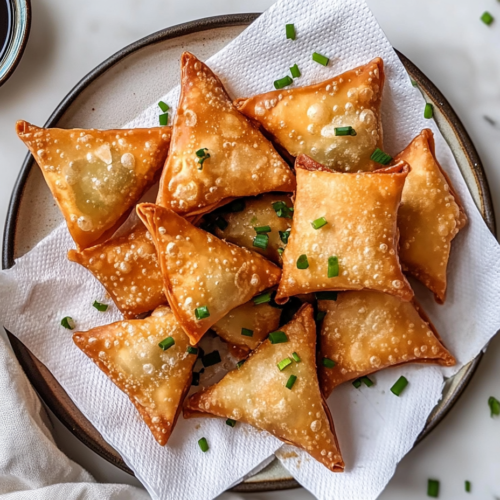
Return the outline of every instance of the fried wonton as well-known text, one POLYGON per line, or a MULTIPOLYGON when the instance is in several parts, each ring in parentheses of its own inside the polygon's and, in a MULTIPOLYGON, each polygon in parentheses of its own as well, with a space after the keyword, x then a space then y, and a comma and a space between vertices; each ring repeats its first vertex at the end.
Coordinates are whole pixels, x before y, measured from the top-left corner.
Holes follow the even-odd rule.
POLYGON ((219 79, 207 66, 190 53, 185 52, 181 58, 181 95, 173 130, 171 151, 162 175, 157 203, 180 214, 191 216, 209 212, 236 197, 250 196, 272 191, 293 191, 295 187, 295 178, 289 167, 281 158, 272 145, 248 119, 236 110, 219 79))
POLYGON ((337 300, 319 300, 318 309, 326 313, 321 326, 319 359, 328 358, 336 363, 332 369, 319 362, 319 376, 322 392, 326 398, 336 386, 346 381, 362 377, 389 367, 407 363, 431 363, 443 366, 455 366, 455 359, 442 343, 436 330, 419 305, 415 302, 407 302, 388 294, 368 291, 338 293, 337 300))
POLYGON ((104 243, 82 251, 70 250, 68 254, 68 259, 81 265, 90 271, 105 288, 125 318, 133 318, 140 314, 153 310, 160 305, 167 302, 163 289, 163 281, 159 266, 155 247, 151 236, 147 231, 143 224, 139 223, 125 234, 111 239, 104 243))
POLYGON ((447 283, 446 275, 452 240, 466 224, 467 218, 459 200, 447 176, 436 159, 433 132, 425 128, 396 159, 405 161, 412 166, 403 190, 402 200, 398 215, 398 224, 400 232, 400 257, 403 269, 420 281, 435 294, 436 302, 443 303, 445 299, 447 283))
POLYGON ((185 416, 192 416, 199 412, 205 412, 221 417, 233 419, 267 431, 281 440, 303 449, 330 470, 337 472, 343 471, 344 465, 337 441, 330 412, 320 392, 316 369, 316 327, 313 317, 313 307, 306 303, 297 313, 291 321, 278 332, 283 337, 280 343, 272 343, 269 339, 260 344, 241 367, 230 372, 218 383, 203 391, 194 394, 186 401, 185 416), (285 367, 280 370, 279 364, 285 367))
POLYGON ((210 328, 234 308, 249 301, 253 296, 279 282, 281 272, 279 268, 258 254, 224 241, 194 226, 186 220, 170 210, 157 205, 144 203, 137 206, 137 212, 151 234, 156 247, 164 283, 164 289, 169 303, 176 317, 188 335, 193 345, 197 343, 206 332, 210 328))
POLYGON ((256 305, 252 300, 234 309, 212 326, 212 329, 225 341, 231 345, 236 346, 242 350, 247 352, 256 348, 259 344, 270 332, 278 329, 282 310, 272 306, 267 303, 256 305))
POLYGON ((17 134, 30 150, 39 166, 48 185, 66 221, 70 233, 80 250, 102 242, 109 238, 124 221, 130 210, 146 190, 156 181, 167 156, 171 135, 170 126, 147 129, 97 130, 40 128, 20 120, 17 124, 17 134))
POLYGON ((377 58, 369 63, 349 71, 329 80, 314 85, 273 91, 247 99, 239 99, 235 101, 236 107, 247 116, 258 121, 273 138, 293 156, 305 154, 322 164, 334 170, 350 172, 376 170, 380 165, 370 160, 371 155, 377 147, 382 149, 382 131, 380 107, 384 81, 383 59, 377 58), (346 129, 341 136, 336 128, 351 127, 355 131, 346 135, 346 129))
POLYGON ((84 332, 76 332, 73 337, 75 344, 130 398, 157 441, 162 446, 166 444, 173 430, 185 396, 191 385, 192 368, 198 357, 188 352, 189 340, 169 308, 161 305, 150 317, 140 320, 121 321, 84 332))
POLYGON ((260 253, 277 264, 281 263, 280 251, 284 250, 292 222, 293 206, 291 195, 270 193, 253 198, 240 199, 228 205, 218 210, 216 214, 210 214, 209 220, 214 224, 215 233, 218 237, 260 253), (234 206, 242 210, 234 211, 234 206), (270 228, 270 232, 266 230, 266 226, 270 228))
POLYGON ((343 173, 330 171, 305 155, 300 155, 296 161, 297 185, 294 212, 294 220, 288 244, 283 255, 283 274, 276 299, 281 302, 288 297, 299 294, 315 292, 370 289, 389 293, 409 301, 413 296, 413 292, 402 272, 397 253, 398 242, 397 215, 404 183, 409 170, 408 165, 401 161, 397 165, 372 172, 356 173, 343 173))

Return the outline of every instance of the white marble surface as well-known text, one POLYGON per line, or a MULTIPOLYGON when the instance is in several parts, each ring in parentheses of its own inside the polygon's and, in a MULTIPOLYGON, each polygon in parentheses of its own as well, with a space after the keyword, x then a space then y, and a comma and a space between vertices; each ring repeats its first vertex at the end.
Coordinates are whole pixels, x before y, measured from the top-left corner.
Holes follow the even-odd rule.
MULTIPOLYGON (((24 58, 15 74, 0 90, 0 224, 4 221, 11 191, 25 155, 25 149, 14 133, 14 123, 19 117, 42 125, 64 95, 92 68, 123 46, 164 27, 202 17, 228 13, 263 11, 272 4, 272 0, 191 0, 180 2, 170 0, 64 0, 33 0, 33 21, 31 37, 24 58)), ((497 164, 500 157, 500 3, 496 0, 367 0, 392 43, 415 63, 438 86, 454 107, 473 139, 485 166, 496 208, 500 210, 500 168, 497 164), (478 20, 485 9, 499 20, 488 28, 478 20), (483 119, 486 114, 499 123, 497 130, 483 119)), ((403 460, 390 484, 380 498, 384 500, 414 500, 426 498, 427 479, 431 477, 441 480, 441 498, 447 500, 464 498, 493 499, 500 496, 500 419, 490 419, 487 400, 491 394, 500 399, 500 337, 491 343, 476 375, 460 401, 435 431, 403 460), (472 494, 464 492, 464 479, 472 481, 472 494)), ((61 448, 90 471, 101 481, 137 483, 134 479, 110 465, 90 451, 53 418, 56 438, 61 448)), ((294 491, 240 495, 227 493, 220 500, 304 500, 314 498, 301 488, 294 491)))

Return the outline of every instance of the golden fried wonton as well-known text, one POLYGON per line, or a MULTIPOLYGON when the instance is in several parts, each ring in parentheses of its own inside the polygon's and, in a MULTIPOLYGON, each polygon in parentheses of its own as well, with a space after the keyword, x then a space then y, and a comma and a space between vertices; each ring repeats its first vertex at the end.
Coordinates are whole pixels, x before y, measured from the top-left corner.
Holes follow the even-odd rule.
POLYGON ((321 328, 319 361, 319 375, 322 392, 326 398, 336 386, 346 381, 362 377, 389 367, 407 363, 433 363, 445 366, 453 366, 456 360, 443 345, 434 327, 416 302, 407 302, 388 294, 368 291, 338 293, 337 300, 319 300, 318 305, 319 310, 326 312, 321 328), (325 358, 335 361, 334 368, 325 367, 320 361, 325 358))
POLYGON ((20 120, 17 124, 17 134, 30 150, 39 166, 48 185, 66 221, 70 233, 78 247, 82 249, 106 241, 123 222, 132 206, 138 201, 146 189, 154 183, 167 156, 171 135, 171 127, 161 127, 146 129, 97 130, 69 129, 42 129, 20 120))
POLYGON ((313 307, 306 303, 288 324, 280 329, 281 343, 272 343, 269 338, 260 344, 241 367, 228 373, 219 383, 193 395, 186 402, 186 417, 201 411, 247 423, 269 432, 281 440, 303 449, 330 470, 337 472, 343 471, 344 465, 338 445, 330 412, 320 392, 316 370, 316 327, 313 317, 313 307), (277 364, 288 365, 280 370, 277 364))
POLYGON ((281 158, 272 145, 233 105, 222 84, 215 74, 192 54, 185 52, 181 58, 181 95, 174 125, 171 151, 162 174, 157 203, 185 216, 206 213, 236 197, 249 196, 272 191, 293 191, 295 187, 295 178, 289 167, 281 158))
POLYGON ((206 332, 210 328, 234 308, 248 301, 255 295, 279 282, 281 272, 279 268, 258 254, 224 241, 194 226, 171 210, 152 204, 145 203, 137 206, 137 212, 151 234, 156 247, 164 282, 164 288, 169 303, 176 317, 188 335, 193 345, 197 343, 206 332))
POLYGON ((467 218, 459 200, 448 178, 436 159, 433 132, 425 128, 395 159, 407 161, 412 168, 407 178, 403 191, 401 204, 398 215, 398 224, 400 232, 400 257, 403 268, 429 288, 434 293, 437 302, 444 303, 447 283, 446 275, 452 240, 466 224, 467 218))
POLYGON ((158 306, 167 302, 163 289, 163 281, 159 266, 155 247, 151 237, 142 223, 139 223, 125 234, 111 239, 104 243, 82 251, 70 250, 68 254, 68 259, 81 265, 90 271, 105 288, 125 318, 132 318, 142 313, 154 310, 158 306))
POLYGON ((380 107, 384 81, 383 59, 377 58, 369 63, 349 71, 329 80, 314 85, 273 91, 246 99, 235 100, 236 107, 247 116, 258 121, 272 137, 294 157, 304 153, 324 165, 334 170, 350 172, 376 170, 380 165, 370 160, 371 155, 377 147, 382 149, 382 131, 380 107), (356 135, 337 135, 336 128, 352 127, 356 135))
POLYGON ((414 294, 401 270, 397 252, 398 241, 397 216, 403 186, 410 167, 404 162, 372 172, 356 173, 342 173, 330 171, 303 154, 296 160, 297 186, 294 211, 294 221, 288 244, 283 255, 283 274, 278 290, 276 300, 281 302, 288 297, 311 292, 371 289, 386 292, 410 301, 414 294))
POLYGON ((150 317, 140 320, 121 321, 84 332, 76 332, 73 337, 75 344, 130 398, 157 441, 162 446, 166 444, 176 423, 184 397, 191 385, 192 368, 198 356, 188 353, 189 340, 169 308, 161 306, 150 317))

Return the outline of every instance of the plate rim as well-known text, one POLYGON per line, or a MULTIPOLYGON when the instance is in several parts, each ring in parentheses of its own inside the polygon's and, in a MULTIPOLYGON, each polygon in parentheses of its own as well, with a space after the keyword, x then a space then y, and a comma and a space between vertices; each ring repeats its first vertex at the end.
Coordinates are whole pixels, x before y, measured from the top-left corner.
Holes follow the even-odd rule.
MULTIPOLYGON (((213 29, 249 25, 262 14, 259 13, 241 13, 215 16, 191 21, 160 30, 138 40, 119 50, 93 69, 76 84, 57 106, 43 127, 53 127, 80 94, 94 81, 124 58, 143 48, 171 39, 213 29)), ((80 421, 76 420, 60 403, 41 370, 51 374, 15 336, 7 331, 15 355, 32 384, 45 403, 57 417, 77 438, 98 455, 127 473, 133 475, 132 471, 114 449, 104 441, 106 447, 90 436, 80 421)), ((409 70, 431 99, 442 111, 469 162, 477 185, 483 211, 483 217, 490 231, 496 236, 495 215, 489 186, 482 163, 475 147, 463 124, 447 100, 432 82, 411 61, 398 51, 394 49, 408 71, 409 70)), ((11 194, 5 224, 2 247, 2 269, 8 269, 14 265, 15 238, 19 210, 25 186, 34 163, 33 157, 29 152, 25 158, 11 194)), ((460 397, 472 378, 482 357, 482 352, 470 363, 466 374, 456 388, 453 396, 425 427, 417 439, 415 445, 422 441, 444 418, 460 397)), ((300 485, 294 480, 278 480, 253 483, 242 483, 233 488, 233 491, 248 492, 269 491, 293 488, 300 485)), ((64 391, 72 405, 81 413, 64 391)), ((100 435, 94 427, 95 432, 100 435)))

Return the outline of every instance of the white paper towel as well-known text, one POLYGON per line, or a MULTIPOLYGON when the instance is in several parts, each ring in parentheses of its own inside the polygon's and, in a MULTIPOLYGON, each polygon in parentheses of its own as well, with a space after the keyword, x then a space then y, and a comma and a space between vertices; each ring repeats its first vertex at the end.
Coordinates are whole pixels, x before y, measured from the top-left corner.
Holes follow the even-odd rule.
MULTIPOLYGON (((452 154, 432 120, 423 119, 424 102, 418 90, 412 87, 405 70, 363 0, 281 0, 208 63, 221 78, 233 97, 244 97, 272 89, 273 81, 287 74, 290 66, 297 63, 303 75, 295 84, 304 85, 321 81, 379 56, 384 59, 387 78, 383 101, 384 149, 393 154, 403 149, 422 128, 431 127, 435 133, 437 154, 465 206, 470 224, 455 238, 449 269, 449 289, 445 306, 435 304, 429 292, 417 285, 417 296, 448 346, 459 361, 457 367, 444 369, 425 366, 406 366, 377 373, 375 387, 356 390, 349 383, 335 390, 329 401, 347 467, 345 474, 332 474, 304 453, 278 441, 267 434, 242 425, 232 429, 219 420, 180 420, 166 448, 159 448, 127 398, 71 343, 71 333, 58 326, 61 318, 69 314, 77 320, 77 329, 85 329, 116 320, 120 317, 114 306, 105 314, 92 310, 91 302, 104 298, 104 290, 84 269, 68 262, 64 256, 73 243, 63 225, 16 264, 13 270, 3 273, 0 282, 3 300, 0 304, 0 316, 8 329, 17 335, 52 372, 84 413, 104 436, 122 455, 154 498, 177 499, 210 499, 237 481, 279 448, 277 455, 294 477, 320 499, 355 500, 375 499, 393 474, 396 465, 413 444, 441 393, 444 375, 448 376, 476 356, 500 327, 500 250, 476 208, 452 154), (399 399, 388 390, 401 373, 411 382, 399 399), (330 64, 324 68, 310 59, 314 50, 330 57, 330 64), (297 35, 296 41, 285 40, 284 23, 295 23, 297 35), (208 454, 202 454, 195 443, 203 434, 212 446, 208 454)), ((128 126, 156 126, 159 112, 155 102, 128 126)), ((178 88, 159 98, 168 103, 174 113, 179 94, 178 88)))

